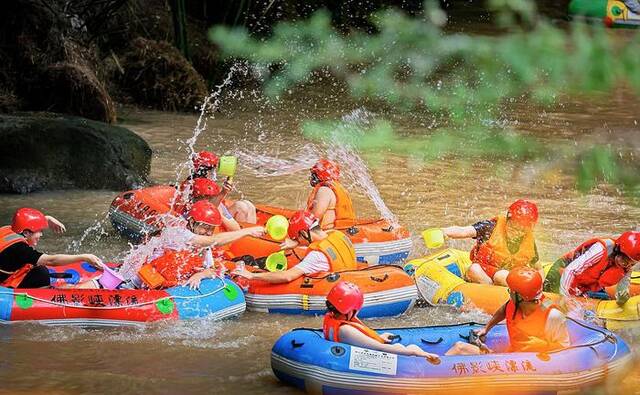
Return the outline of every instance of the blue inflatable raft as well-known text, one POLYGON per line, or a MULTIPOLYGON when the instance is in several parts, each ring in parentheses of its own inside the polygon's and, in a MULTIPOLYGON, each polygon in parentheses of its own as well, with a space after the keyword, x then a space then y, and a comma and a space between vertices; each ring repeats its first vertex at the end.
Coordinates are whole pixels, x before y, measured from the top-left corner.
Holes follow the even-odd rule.
POLYGON ((280 380, 310 393, 323 394, 396 394, 438 392, 457 393, 473 391, 487 393, 499 392, 522 393, 553 392, 578 389, 595 385, 624 373, 632 360, 630 349, 620 337, 606 330, 571 320, 568 323, 572 344, 569 348, 549 353, 499 353, 508 347, 508 338, 505 325, 498 325, 488 334, 486 343, 495 353, 470 356, 444 356, 445 352, 471 330, 483 327, 474 323, 456 325, 385 330, 400 335, 400 343, 421 345, 424 350, 441 355, 441 364, 434 365, 419 357, 401 356, 324 340, 321 330, 297 329, 286 333, 273 346, 271 360, 272 369, 280 380))

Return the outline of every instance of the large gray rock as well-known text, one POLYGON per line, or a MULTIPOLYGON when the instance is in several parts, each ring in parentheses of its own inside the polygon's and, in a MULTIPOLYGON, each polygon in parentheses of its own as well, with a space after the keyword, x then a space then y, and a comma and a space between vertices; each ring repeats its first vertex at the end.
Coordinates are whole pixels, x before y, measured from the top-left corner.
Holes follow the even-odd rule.
POLYGON ((84 189, 107 189, 122 190, 134 188, 146 182, 150 167, 151 150, 146 142, 140 137, 126 128, 106 124, 77 117, 48 114, 26 114, 16 116, 0 115, 0 192, 25 193, 40 190, 65 189, 77 188, 84 189))

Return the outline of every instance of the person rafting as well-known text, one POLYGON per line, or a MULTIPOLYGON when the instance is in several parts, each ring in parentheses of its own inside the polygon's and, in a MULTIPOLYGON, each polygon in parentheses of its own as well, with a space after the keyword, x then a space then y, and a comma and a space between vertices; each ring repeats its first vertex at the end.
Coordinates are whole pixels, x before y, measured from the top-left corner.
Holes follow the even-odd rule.
POLYGON ((10 226, 4 226, 0 228, 0 286, 14 288, 41 288, 50 286, 50 275, 47 266, 56 266, 68 264, 79 261, 85 261, 97 269, 101 269, 103 264, 100 258, 92 254, 79 254, 75 255, 61 254, 50 255, 40 252, 35 249, 45 229, 50 228, 57 233, 62 233, 66 231, 65 226, 59 221, 53 217, 44 215, 41 211, 33 208, 20 208, 15 213, 10 226))
POLYGON ((388 332, 380 334, 367 326, 357 318, 358 311, 362 308, 364 301, 363 294, 357 285, 345 281, 341 281, 331 288, 327 296, 327 312, 324 317, 323 326, 323 332, 325 339, 336 342, 340 342, 359 347, 402 355, 424 357, 430 362, 436 364, 440 363, 440 356, 425 351, 417 345, 412 344, 405 346, 399 343, 391 344, 398 336, 388 332))
POLYGON ((224 200, 224 194, 222 189, 214 180, 207 178, 197 178, 193 181, 190 194, 187 199, 187 203, 181 206, 179 210, 186 214, 193 203, 202 200, 209 201, 217 207, 222 219, 222 226, 225 231, 236 231, 242 228, 240 224, 235 219, 233 215, 225 205, 223 202, 224 200))
POLYGON ((581 296, 600 291, 607 287, 617 285, 615 297, 618 304, 622 305, 630 298, 629 289, 632 270, 635 265, 640 262, 640 231, 629 231, 620 235, 617 239, 607 238, 592 239, 585 242, 556 261, 547 274, 544 287, 545 291, 559 293, 565 296, 581 296))
MULTIPOLYGON (((152 289, 172 287, 178 285, 187 285, 193 289, 197 289, 204 278, 219 276, 224 269, 221 265, 217 265, 215 258, 219 255, 216 247, 235 241, 245 236, 261 237, 264 233, 264 228, 260 226, 246 228, 237 231, 214 233, 215 229, 222 224, 219 212, 213 204, 204 199, 193 204, 187 215, 188 222, 186 227, 166 227, 160 235, 150 240, 151 253, 143 258, 145 263, 136 274, 147 287, 152 289)), ((142 246, 136 251, 149 250, 149 246, 142 246)))
POLYGON ((349 194, 339 181, 340 175, 340 171, 339 167, 335 162, 325 159, 320 159, 310 170, 310 185, 314 188, 307 200, 307 209, 320 219, 320 225, 322 229, 330 229, 344 225, 351 226, 356 217, 351 198, 349 194))
POLYGON ((302 261, 285 271, 269 272, 250 272, 244 269, 234 271, 234 273, 249 280, 260 280, 272 283, 286 283, 291 282, 304 275, 311 275, 322 272, 333 272, 357 269, 355 249, 347 236, 338 230, 328 231, 322 230, 318 219, 310 212, 306 210, 300 210, 293 214, 289 220, 288 239, 280 245, 282 249, 290 249, 302 245, 308 245, 307 251, 302 261))
POLYGON ((473 238, 477 241, 470 254, 472 263, 467 272, 467 279, 472 282, 488 284, 494 284, 506 286, 506 278, 511 268, 519 266, 529 266, 541 270, 538 254, 533 231, 538 219, 538 209, 535 203, 527 200, 518 200, 509 206, 506 216, 498 216, 492 219, 480 221, 470 226, 454 226, 441 229, 446 237, 456 239, 473 238))
MULTIPOLYGON (((190 187, 194 181, 200 178, 210 179, 217 182, 217 174, 216 169, 221 159, 211 151, 201 151, 196 153, 192 157, 193 170, 189 177, 181 184, 180 190, 184 191, 190 187)), ((255 204, 245 199, 230 201, 225 200, 226 195, 232 191, 234 186, 230 179, 229 177, 223 181, 223 193, 221 198, 229 215, 237 221, 255 225, 257 221, 255 204)), ((228 229, 232 231, 237 229, 228 229)))
MULTIPOLYGON (((555 305, 545 298, 542 292, 543 280, 539 271, 527 266, 520 266, 511 270, 506 278, 510 297, 509 301, 500 308, 496 312, 485 326, 474 334, 481 339, 497 324, 506 319, 506 323, 509 340, 508 352, 549 352, 570 346, 570 339, 565 316, 555 305)), ((445 355, 475 355, 483 352, 478 345, 458 341, 445 355)), ((493 351, 483 346, 484 352, 493 351)))

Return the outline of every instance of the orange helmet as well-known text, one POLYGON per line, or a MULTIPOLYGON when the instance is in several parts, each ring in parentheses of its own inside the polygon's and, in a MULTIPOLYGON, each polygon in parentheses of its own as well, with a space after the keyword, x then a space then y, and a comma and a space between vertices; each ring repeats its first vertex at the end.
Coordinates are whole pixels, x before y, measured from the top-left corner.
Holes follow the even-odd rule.
POLYGON ((359 311, 362 307, 364 302, 364 298, 362 293, 358 286, 350 282, 341 281, 331 289, 327 296, 327 301, 339 312, 346 315, 350 313, 359 311))
POLYGON ((193 181, 192 198, 213 197, 219 195, 222 191, 221 187, 214 181, 208 178, 199 177, 194 179, 193 181))
POLYGON ((188 218, 193 219, 194 221, 202 223, 213 226, 220 226, 222 222, 221 216, 217 208, 211 203, 205 200, 201 200, 193 204, 191 208, 188 213, 188 218))
POLYGON ((340 176, 340 171, 339 167, 335 162, 325 159, 320 159, 310 170, 321 182, 333 180, 338 180, 340 176))
POLYGON ((204 169, 212 169, 218 166, 219 160, 218 156, 212 152, 208 151, 201 151, 194 154, 192 158, 194 169, 197 172, 204 169))
POLYGON ((542 293, 543 281, 542 277, 538 271, 528 266, 520 266, 512 269, 509 273, 506 279, 507 284, 510 290, 519 294, 526 301, 531 301, 537 299, 542 293))
POLYGON ((34 232, 39 232, 49 227, 48 221, 43 213, 37 209, 29 208, 20 208, 14 214, 11 227, 12 231, 16 233, 21 233, 27 230, 34 232))
POLYGON ((289 220, 288 235, 290 239, 296 240, 299 236, 299 232, 304 231, 308 231, 319 224, 318 220, 310 211, 304 210, 300 210, 293 214, 289 220))
POLYGON ((620 251, 631 259, 636 262, 640 261, 640 232, 634 231, 629 231, 624 233, 617 239, 615 243, 618 247, 620 251))
POLYGON ((509 208, 507 214, 507 219, 515 222, 522 226, 527 227, 533 227, 537 223, 538 217, 538 210, 537 205, 533 202, 526 200, 519 199, 512 204, 509 208))

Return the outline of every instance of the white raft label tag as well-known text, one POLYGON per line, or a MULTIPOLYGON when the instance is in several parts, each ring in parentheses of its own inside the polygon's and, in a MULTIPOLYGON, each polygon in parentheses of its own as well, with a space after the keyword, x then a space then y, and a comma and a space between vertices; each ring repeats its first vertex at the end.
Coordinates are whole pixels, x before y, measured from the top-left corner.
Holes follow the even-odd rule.
POLYGON ((397 355, 352 346, 349 361, 349 369, 353 370, 392 375, 396 375, 397 371, 397 355))

